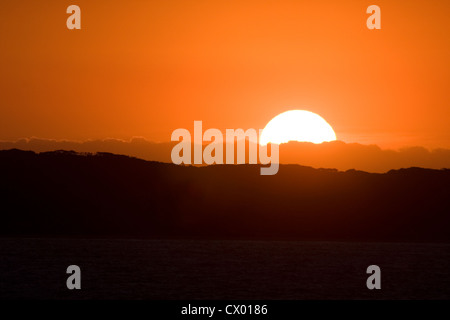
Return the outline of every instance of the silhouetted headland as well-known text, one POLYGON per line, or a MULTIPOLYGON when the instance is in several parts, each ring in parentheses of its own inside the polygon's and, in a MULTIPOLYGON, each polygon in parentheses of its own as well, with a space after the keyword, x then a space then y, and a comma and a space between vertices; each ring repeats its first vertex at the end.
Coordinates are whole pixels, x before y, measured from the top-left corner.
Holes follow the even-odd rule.
POLYGON ((317 169, 296 165, 281 165, 278 174, 271 176, 260 176, 259 165, 217 165, 205 167, 181 166, 166 163, 152 162, 109 153, 83 154, 67 151, 37 153, 14 149, 0 152, 0 193, 1 213, 0 236, 173 238, 274 239, 364 241, 450 242, 450 170, 437 170, 417 168, 394 170, 381 174, 351 170, 343 172, 332 169, 317 169))

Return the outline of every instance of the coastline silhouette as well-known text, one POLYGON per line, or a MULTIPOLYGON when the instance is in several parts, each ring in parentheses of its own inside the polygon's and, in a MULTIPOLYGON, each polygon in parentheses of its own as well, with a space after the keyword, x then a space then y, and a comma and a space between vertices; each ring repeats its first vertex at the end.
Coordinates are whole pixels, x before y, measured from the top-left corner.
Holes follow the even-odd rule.
POLYGON ((450 204, 447 199, 450 192, 450 169, 439 170, 416 168, 394 170, 381 174, 350 170, 344 172, 333 169, 317 169, 296 165, 281 165, 277 175, 266 177, 259 176, 259 165, 216 165, 204 167, 179 166, 106 153, 84 154, 68 151, 36 153, 14 149, 0 152, 1 177, 0 181, 2 210, 0 229, 0 236, 77 237, 98 237, 268 239, 365 241, 450 242, 450 204))

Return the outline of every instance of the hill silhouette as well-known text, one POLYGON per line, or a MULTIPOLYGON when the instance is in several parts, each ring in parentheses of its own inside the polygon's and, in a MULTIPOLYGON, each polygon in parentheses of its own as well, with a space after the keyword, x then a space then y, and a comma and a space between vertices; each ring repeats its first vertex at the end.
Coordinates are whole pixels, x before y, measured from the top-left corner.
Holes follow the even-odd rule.
POLYGON ((317 169, 296 165, 281 165, 278 174, 271 176, 260 176, 259 165, 218 165, 203 167, 179 166, 106 153, 84 154, 68 151, 37 153, 13 149, 0 152, 0 194, 1 212, 0 236, 103 237, 223 238, 374 241, 450 242, 450 212, 450 169, 439 170, 415 168, 394 170, 381 174, 350 170, 344 172, 332 169, 317 169))

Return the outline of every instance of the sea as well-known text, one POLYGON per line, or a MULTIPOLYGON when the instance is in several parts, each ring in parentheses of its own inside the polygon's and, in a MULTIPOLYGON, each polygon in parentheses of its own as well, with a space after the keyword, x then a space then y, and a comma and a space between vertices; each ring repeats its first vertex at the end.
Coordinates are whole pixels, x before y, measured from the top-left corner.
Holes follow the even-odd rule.
POLYGON ((236 300, 379 299, 450 299, 450 245, 429 243, 375 243, 221 240, 180 240, 97 239, 2 238, 0 242, 0 299, 88 299, 103 300, 107 299, 144 300, 236 300), (69 276, 67 269, 71 264, 80 267, 80 290, 69 290, 66 283, 69 276), (380 267, 380 289, 369 289, 367 268, 372 265, 380 267))

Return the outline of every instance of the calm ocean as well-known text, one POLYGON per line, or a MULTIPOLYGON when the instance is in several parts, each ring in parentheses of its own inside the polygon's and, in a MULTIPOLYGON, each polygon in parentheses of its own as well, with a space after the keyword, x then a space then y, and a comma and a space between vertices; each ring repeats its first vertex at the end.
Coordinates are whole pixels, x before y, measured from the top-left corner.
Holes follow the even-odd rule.
POLYGON ((30 299, 450 299, 450 244, 372 243, 265 241, 148 240, 55 239, 0 239, 0 298, 30 299), (73 263, 81 268, 81 290, 67 290, 66 285, 66 268, 73 263), (381 268, 381 290, 369 290, 366 286, 366 267, 374 264, 381 268))

